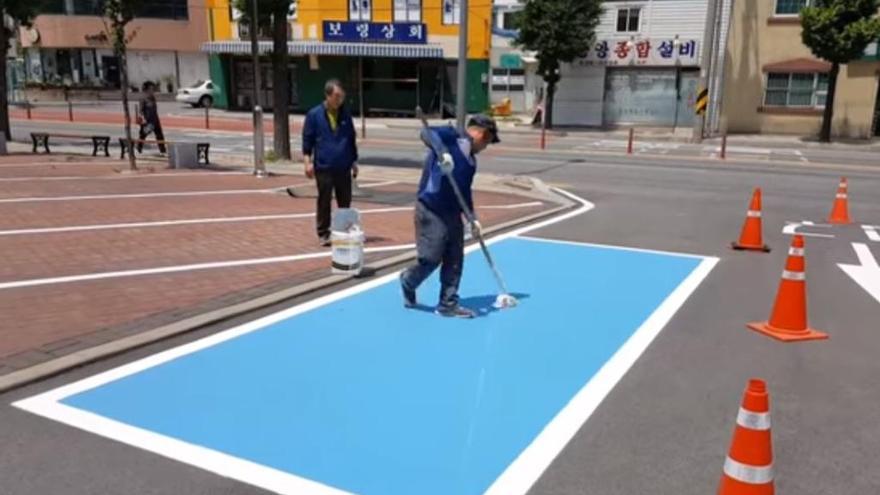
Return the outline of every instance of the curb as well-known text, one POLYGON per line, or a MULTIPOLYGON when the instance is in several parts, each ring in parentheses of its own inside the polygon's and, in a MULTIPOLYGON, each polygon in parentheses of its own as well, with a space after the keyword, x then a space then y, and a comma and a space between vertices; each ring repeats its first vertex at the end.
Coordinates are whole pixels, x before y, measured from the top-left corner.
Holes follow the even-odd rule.
MULTIPOLYGON (((353 275, 331 275, 324 278, 278 291, 230 306, 191 317, 117 340, 82 350, 42 363, 10 373, 0 377, 0 394, 65 372, 69 370, 197 330, 206 326, 226 320, 260 309, 358 279, 353 275)), ((556 203, 556 207, 497 225, 486 229, 486 234, 491 235, 558 214, 573 207, 575 203, 556 193, 551 196, 542 195, 546 200, 556 203)), ((379 261, 366 267, 370 273, 388 269, 416 258, 416 251, 412 250, 379 261)), ((538 179, 531 179, 536 194, 550 189, 538 179)), ((509 191, 512 194, 525 195, 509 191)))

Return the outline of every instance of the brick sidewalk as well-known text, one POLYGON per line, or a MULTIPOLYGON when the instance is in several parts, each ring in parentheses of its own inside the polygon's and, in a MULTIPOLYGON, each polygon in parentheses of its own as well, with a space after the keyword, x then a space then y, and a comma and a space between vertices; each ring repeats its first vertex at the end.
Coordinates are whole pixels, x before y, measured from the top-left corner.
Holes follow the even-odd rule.
MULTIPOLYGON (((115 161, 76 157, 19 155, 0 158, 0 282, 0 336, 0 375, 169 323, 330 275, 328 251, 316 246, 313 221, 314 198, 293 198, 271 190, 305 182, 302 177, 276 176, 265 179, 230 172, 160 170, 130 174, 117 173, 115 161), (322 258, 276 260, 322 252, 322 258), (127 198, 130 194, 162 196, 127 198)), ((355 206, 362 210, 368 248, 404 245, 413 242, 411 210, 415 185, 399 182, 367 190, 372 197, 355 199, 355 206)), ((508 194, 479 192, 474 196, 485 225, 490 226, 551 208, 555 205, 508 194), (491 206, 515 205, 507 210, 491 206)), ((368 254, 370 263, 405 251, 368 254)), ((361 185, 384 182, 383 178, 362 177, 361 185)))

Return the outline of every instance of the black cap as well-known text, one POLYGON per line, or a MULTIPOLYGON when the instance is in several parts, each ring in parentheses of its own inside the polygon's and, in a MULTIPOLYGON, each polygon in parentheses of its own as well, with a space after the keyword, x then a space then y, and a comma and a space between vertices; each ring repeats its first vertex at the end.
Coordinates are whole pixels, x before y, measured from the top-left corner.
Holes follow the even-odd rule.
POLYGON ((471 117, 468 122, 468 127, 478 127, 490 132, 492 136, 491 144, 500 143, 497 125, 494 119, 484 114, 478 114, 471 117))

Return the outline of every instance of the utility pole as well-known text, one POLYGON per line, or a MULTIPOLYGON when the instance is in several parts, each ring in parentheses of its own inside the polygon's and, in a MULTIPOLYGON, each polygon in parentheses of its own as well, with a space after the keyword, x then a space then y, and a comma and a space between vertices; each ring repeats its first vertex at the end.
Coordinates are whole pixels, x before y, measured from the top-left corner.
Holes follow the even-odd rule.
POLYGON ((253 92, 253 109, 254 175, 258 177, 266 177, 264 159, 263 161, 264 152, 262 116, 262 109, 260 105, 261 79, 259 55, 258 32, 259 27, 258 14, 258 0, 252 0, 252 10, 250 30, 251 48, 253 64, 253 81, 254 85, 253 92))
POLYGON ((468 0, 460 0, 459 5, 460 16, 459 29, 458 63, 457 78, 457 94, 456 111, 457 127, 462 133, 465 129, 467 108, 466 103, 467 73, 467 57, 468 51, 467 47, 468 37, 468 0))
MULTIPOLYGON (((702 55, 701 60, 699 91, 708 90, 711 83, 710 75, 712 71, 716 19, 719 9, 717 8, 718 0, 709 0, 707 10, 703 40, 701 44, 702 55)), ((698 143, 702 141, 706 120, 707 111, 700 115, 696 115, 694 121, 694 125, 692 137, 692 141, 698 143)), ((712 92, 708 91, 710 97, 712 92)))

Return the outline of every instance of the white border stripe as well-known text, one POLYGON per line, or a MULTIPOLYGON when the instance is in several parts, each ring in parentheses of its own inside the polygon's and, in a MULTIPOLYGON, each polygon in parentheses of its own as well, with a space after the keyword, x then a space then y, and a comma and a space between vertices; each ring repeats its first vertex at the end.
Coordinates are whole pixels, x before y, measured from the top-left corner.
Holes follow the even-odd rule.
POLYGON ((191 191, 150 193, 114 194, 98 195, 33 197, 5 198, 0 199, 0 203, 25 203, 48 202, 74 201, 93 200, 122 199, 149 198, 183 197, 198 196, 229 195, 258 194, 277 193, 278 188, 271 188, 267 189, 250 189, 191 191))
POLYGON ((738 425, 752 430, 763 431, 771 429, 771 418, 769 412, 761 413, 749 411, 742 407, 741 406, 738 412, 736 421, 738 425))
MULTIPOLYGON (((60 404, 63 399, 229 340, 344 298, 372 289, 395 279, 399 273, 393 273, 380 278, 324 296, 184 345, 161 352, 133 362, 14 403, 15 407, 188 464, 197 466, 237 480, 280 493, 339 495, 338 491, 296 476, 269 470, 265 467, 113 421, 60 404)), ((525 494, 613 388, 718 262, 719 258, 679 255, 703 260, 648 318, 613 356, 556 416, 491 486, 487 493, 509 495, 525 494)), ((556 217, 511 231, 491 239, 486 244, 492 244, 563 221, 591 210, 594 204, 564 191, 556 190, 580 204, 578 208, 556 217)), ((607 246, 603 247, 640 252, 658 252, 607 246)), ((467 253, 476 250, 480 246, 471 243, 466 249, 467 253)), ((523 238, 537 242, 551 242, 543 239, 523 238)))
POLYGON ((238 176, 251 175, 246 172, 219 172, 208 171, 204 172, 159 173, 131 174, 121 174, 109 176, 38 176, 16 177, 0 178, 0 182, 23 182, 32 181, 36 182, 51 181, 104 180, 115 180, 172 177, 192 177, 197 176, 202 177, 225 176, 229 176, 233 175, 238 176))
MULTIPOLYGON (((21 280, 0 283, 0 290, 16 289, 20 288, 97 280, 193 271, 223 268, 227 268, 268 264, 290 262, 319 258, 331 256, 332 252, 328 251, 284 256, 204 263, 185 265, 180 265, 131 270, 85 274, 48 278, 21 280)), ((368 254, 373 253, 403 250, 415 248, 414 244, 397 245, 369 248, 363 251, 368 254)))
MULTIPOLYGON (((313 218, 315 213, 295 213, 291 214, 264 215, 233 217, 222 217, 169 220, 112 224, 103 224, 57 227, 53 227, 7 230, 0 230, 0 236, 26 235, 119 229, 138 228, 146 228, 187 225, 228 223, 313 218)), ((493 205, 477 206, 482 210, 504 210, 525 208, 544 205, 540 202, 523 203, 506 205, 493 205)), ((362 214, 390 213, 412 211, 412 206, 400 207, 377 208, 357 210, 362 214)))

